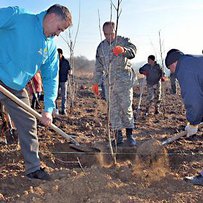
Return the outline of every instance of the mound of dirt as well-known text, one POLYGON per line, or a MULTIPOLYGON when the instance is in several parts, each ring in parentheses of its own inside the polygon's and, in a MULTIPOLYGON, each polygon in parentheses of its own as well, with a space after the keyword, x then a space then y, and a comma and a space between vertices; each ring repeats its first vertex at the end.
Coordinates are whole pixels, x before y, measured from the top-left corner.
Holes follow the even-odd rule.
POLYGON ((144 165, 149 167, 159 161, 162 160, 166 162, 167 162, 168 158, 166 148, 163 147, 160 141, 153 139, 151 139, 143 143, 138 147, 137 152, 137 160, 138 158, 139 162, 143 162, 144 165))

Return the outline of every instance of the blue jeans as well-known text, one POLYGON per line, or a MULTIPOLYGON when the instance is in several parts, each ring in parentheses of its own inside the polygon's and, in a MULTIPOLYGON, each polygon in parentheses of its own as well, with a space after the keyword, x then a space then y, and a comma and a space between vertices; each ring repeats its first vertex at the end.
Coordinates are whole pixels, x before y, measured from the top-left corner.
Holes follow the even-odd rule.
MULTIPOLYGON (((60 94, 62 99, 61 106, 61 110, 64 111, 66 109, 67 105, 67 88, 68 82, 60 82, 59 85, 60 90, 61 88, 61 93, 60 94)), ((56 108, 58 108, 57 105, 56 108)))

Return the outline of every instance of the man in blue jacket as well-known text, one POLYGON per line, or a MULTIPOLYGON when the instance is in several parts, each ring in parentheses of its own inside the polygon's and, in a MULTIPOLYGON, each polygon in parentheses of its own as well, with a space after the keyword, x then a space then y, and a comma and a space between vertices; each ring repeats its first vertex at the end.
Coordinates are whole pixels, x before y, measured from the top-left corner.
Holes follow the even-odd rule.
MULTIPOLYGON (((203 118, 203 93, 202 95, 203 89, 203 55, 188 55, 184 53, 177 49, 171 49, 167 54, 165 61, 166 66, 170 69, 171 73, 175 73, 175 75, 180 85, 182 98, 185 106, 186 112, 186 116, 188 123, 185 129, 187 132, 187 137, 191 136, 197 133, 198 129, 198 125, 202 122, 203 118)), ((199 175, 191 178, 186 178, 194 184, 201 185, 203 186, 203 170, 199 175)))
MULTIPOLYGON (((55 106, 55 100, 57 95, 58 83, 58 56, 56 46, 54 40, 54 36, 57 36, 72 24, 72 19, 71 14, 67 8, 56 3, 47 10, 36 15, 25 11, 18 7, 0 8, 0 84, 5 87, 20 99, 27 104, 30 105, 28 95, 24 88, 31 78, 40 70, 42 75, 44 93, 44 103, 45 107, 42 116, 41 122, 45 125, 49 126, 52 122, 52 111, 55 106)), ((25 163, 25 169, 27 177, 48 180, 50 179, 50 175, 40 167, 40 160, 38 154, 39 145, 37 135, 37 123, 35 117, 34 117, 4 96, 1 92, 0 95, 0 102, 5 105, 17 129, 22 152, 25 163)))

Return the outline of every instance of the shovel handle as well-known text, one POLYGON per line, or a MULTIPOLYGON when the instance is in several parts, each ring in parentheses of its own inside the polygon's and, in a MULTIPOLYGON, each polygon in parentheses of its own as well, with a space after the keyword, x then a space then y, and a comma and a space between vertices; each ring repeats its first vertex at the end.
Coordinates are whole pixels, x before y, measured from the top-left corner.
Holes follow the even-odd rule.
POLYGON ((162 142, 162 145, 165 145, 170 143, 186 135, 188 133, 185 131, 178 133, 174 136, 170 138, 169 138, 162 142))
MULTIPOLYGON (((165 145, 170 143, 182 137, 187 135, 187 131, 182 131, 182 132, 175 134, 173 137, 169 138, 162 142, 162 145, 165 145)), ((198 125, 198 129, 199 128, 203 127, 203 123, 201 123, 198 125)))
MULTIPOLYGON (((9 91, 1 85, 0 86, 0 92, 1 92, 6 96, 12 100, 14 102, 20 106, 25 110, 30 113, 34 116, 39 120, 41 120, 42 116, 41 114, 40 114, 29 106, 22 101, 9 91)), ((74 143, 74 144, 79 145, 79 144, 72 136, 67 134, 52 123, 49 127, 62 136, 67 139, 71 139, 74 143)))

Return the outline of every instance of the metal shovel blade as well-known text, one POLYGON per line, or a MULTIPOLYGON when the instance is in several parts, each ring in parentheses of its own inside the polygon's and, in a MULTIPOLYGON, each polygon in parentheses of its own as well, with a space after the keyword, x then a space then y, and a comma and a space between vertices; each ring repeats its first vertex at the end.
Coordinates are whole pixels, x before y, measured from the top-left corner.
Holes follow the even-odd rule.
POLYGON ((80 145, 70 144, 69 146, 74 149, 80 152, 93 153, 97 153, 101 152, 101 150, 97 148, 81 144, 80 145))

